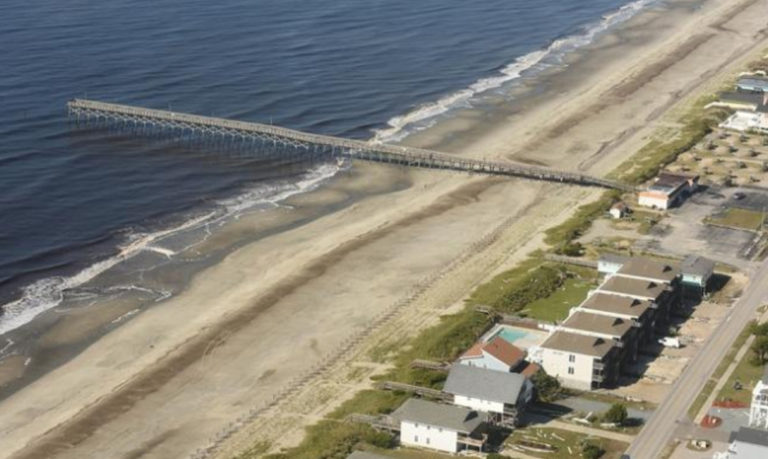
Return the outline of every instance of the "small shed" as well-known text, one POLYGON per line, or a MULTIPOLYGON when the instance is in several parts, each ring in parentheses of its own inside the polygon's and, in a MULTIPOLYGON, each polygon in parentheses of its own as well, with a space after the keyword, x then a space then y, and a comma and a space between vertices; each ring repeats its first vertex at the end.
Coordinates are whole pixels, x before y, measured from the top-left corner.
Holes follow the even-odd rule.
POLYGON ((613 219, 621 219, 627 214, 629 210, 627 206, 624 202, 617 202, 610 208, 609 212, 613 219))

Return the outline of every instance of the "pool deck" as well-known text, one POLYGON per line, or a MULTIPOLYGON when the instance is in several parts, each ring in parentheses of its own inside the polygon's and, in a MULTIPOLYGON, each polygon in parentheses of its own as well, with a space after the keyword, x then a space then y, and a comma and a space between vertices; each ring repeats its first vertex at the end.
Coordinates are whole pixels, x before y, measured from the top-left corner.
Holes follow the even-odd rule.
POLYGON ((524 350, 527 350, 532 347, 540 345, 547 338, 547 332, 543 330, 536 330, 504 324, 497 324, 482 337, 482 342, 487 342, 503 330, 508 330, 525 334, 512 342, 515 346, 524 350))

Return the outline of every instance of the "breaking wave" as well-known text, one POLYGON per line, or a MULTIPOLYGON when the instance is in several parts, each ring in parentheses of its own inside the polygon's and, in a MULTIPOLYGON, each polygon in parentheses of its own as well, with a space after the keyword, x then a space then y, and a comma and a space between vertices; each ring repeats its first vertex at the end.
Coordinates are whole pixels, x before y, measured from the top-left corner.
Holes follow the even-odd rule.
POLYGON ((628 20, 644 8, 659 0, 638 0, 621 7, 615 11, 604 15, 599 22, 586 27, 578 34, 555 40, 545 49, 534 51, 520 57, 500 70, 500 75, 482 78, 468 87, 443 97, 436 101, 420 105, 408 113, 391 118, 387 123, 387 127, 373 130, 374 134, 371 141, 375 143, 388 143, 399 142, 412 133, 432 127, 436 123, 439 116, 459 108, 470 108, 473 101, 483 94, 501 87, 529 74, 534 75, 544 69, 561 64, 564 56, 593 42, 597 36, 615 26, 628 20))
MULTIPOLYGON (((119 252, 115 255, 95 263, 70 276, 54 276, 38 280, 24 288, 19 299, 0 306, 4 312, 0 318, 0 335, 24 325, 40 314, 61 304, 66 292, 82 285, 120 263, 131 258, 145 250, 153 250, 172 258, 175 252, 156 246, 164 239, 180 232, 211 225, 220 224, 231 218, 238 218, 242 213, 267 206, 277 206, 282 201, 294 195, 310 191, 333 176, 345 166, 336 164, 321 164, 311 169, 295 182, 272 184, 262 184, 233 197, 217 202, 214 210, 202 215, 197 215, 173 227, 149 233, 134 233, 126 237, 127 241, 118 247, 119 252)), ((160 300, 171 296, 166 292, 160 292, 160 300)))

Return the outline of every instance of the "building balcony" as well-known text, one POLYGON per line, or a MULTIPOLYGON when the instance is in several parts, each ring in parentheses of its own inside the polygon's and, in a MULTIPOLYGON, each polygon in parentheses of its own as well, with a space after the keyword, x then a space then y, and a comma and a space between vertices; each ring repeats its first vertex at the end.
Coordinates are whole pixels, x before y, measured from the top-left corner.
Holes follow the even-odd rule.
POLYGON ((602 370, 605 368, 605 364, 604 363, 599 361, 595 361, 593 365, 593 369, 596 370, 602 370))

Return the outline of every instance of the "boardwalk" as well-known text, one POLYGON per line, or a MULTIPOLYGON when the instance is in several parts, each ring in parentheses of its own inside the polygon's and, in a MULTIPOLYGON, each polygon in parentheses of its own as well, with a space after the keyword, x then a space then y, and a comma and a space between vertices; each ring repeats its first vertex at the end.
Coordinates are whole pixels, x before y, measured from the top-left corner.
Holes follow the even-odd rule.
POLYGON ((430 150, 362 141, 302 132, 277 126, 165 111, 79 99, 68 102, 69 116, 79 121, 94 122, 157 131, 165 131, 223 138, 239 145, 267 144, 292 146, 297 150, 353 159, 372 161, 414 167, 451 170, 502 176, 506 176, 630 191, 634 190, 633 186, 588 175, 508 162, 498 162, 470 159, 430 150))

